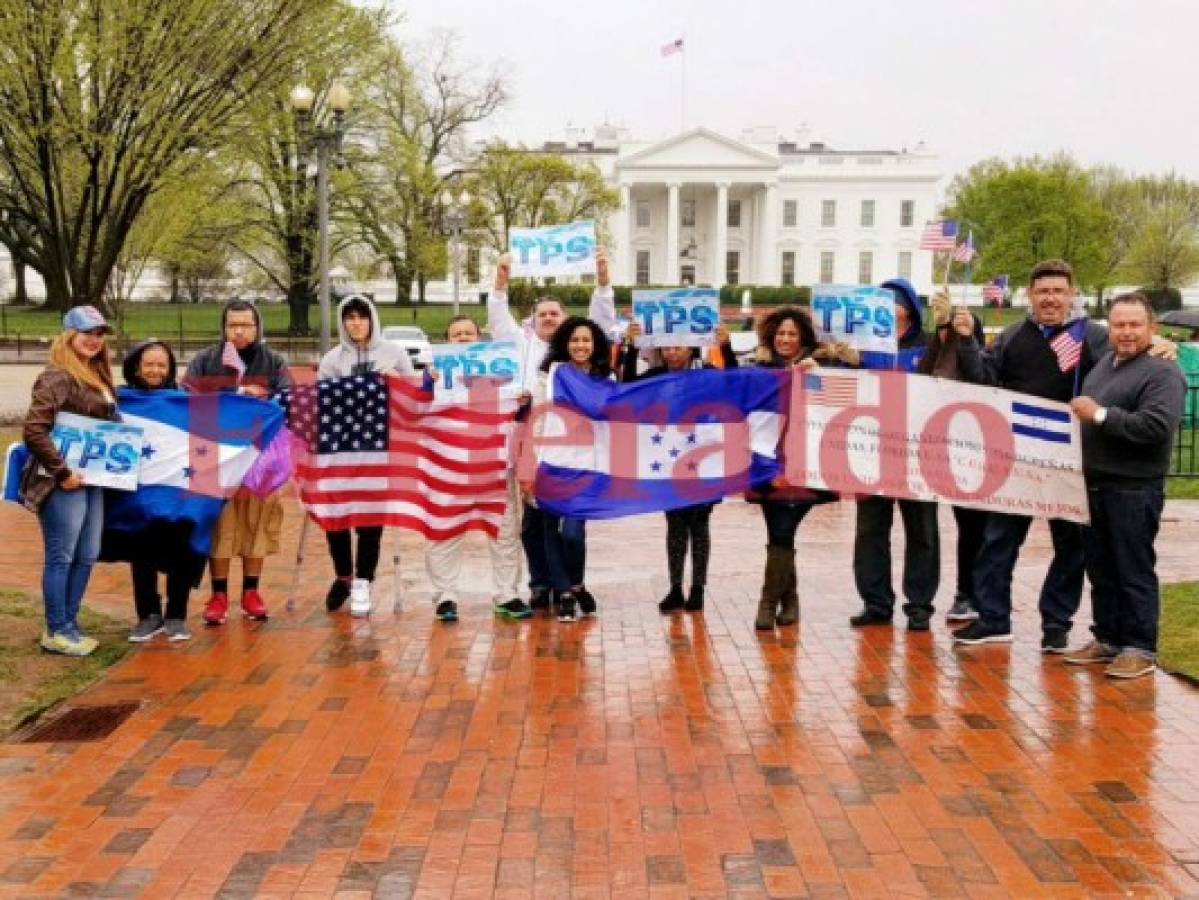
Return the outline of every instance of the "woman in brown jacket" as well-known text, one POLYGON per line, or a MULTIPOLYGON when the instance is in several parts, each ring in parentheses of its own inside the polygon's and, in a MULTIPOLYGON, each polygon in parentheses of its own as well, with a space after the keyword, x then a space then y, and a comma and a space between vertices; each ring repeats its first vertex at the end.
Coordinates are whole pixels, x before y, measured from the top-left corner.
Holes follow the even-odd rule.
POLYGON ((87 656, 99 645, 96 640, 80 633, 77 618, 93 566, 98 556, 103 523, 103 489, 85 485, 79 474, 70 469, 51 436, 56 418, 61 411, 96 419, 116 420, 115 390, 104 336, 111 331, 99 311, 90 306, 72 308, 64 318, 64 330, 51 345, 48 367, 39 375, 32 389, 32 401, 24 423, 23 438, 31 457, 22 481, 24 504, 38 514, 44 541, 45 556, 42 586, 47 624, 40 643, 45 650, 72 656, 87 656))

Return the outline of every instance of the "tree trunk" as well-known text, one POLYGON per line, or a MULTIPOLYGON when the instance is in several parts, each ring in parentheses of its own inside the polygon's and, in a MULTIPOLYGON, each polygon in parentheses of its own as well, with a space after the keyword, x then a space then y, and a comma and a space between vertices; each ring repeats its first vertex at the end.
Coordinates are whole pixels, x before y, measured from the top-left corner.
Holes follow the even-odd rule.
POLYGON ((28 299, 26 277, 26 265, 18 256, 13 256, 12 260, 13 266, 15 286, 15 295, 14 299, 15 303, 22 305, 28 305, 28 299))
POLYGON ((428 281, 428 277, 426 273, 422 271, 416 274, 418 289, 418 302, 422 305, 426 303, 426 290, 428 281))
POLYGON ((289 307, 289 319, 288 334, 294 336, 306 336, 310 334, 309 313, 312 300, 312 257, 310 252, 306 252, 304 236, 300 234, 292 234, 287 237, 288 281, 287 303, 289 307))
POLYGON ((413 268, 402 258, 397 260, 393 259, 392 266, 395 277, 397 296, 397 304, 411 304, 412 285, 414 277, 413 268))

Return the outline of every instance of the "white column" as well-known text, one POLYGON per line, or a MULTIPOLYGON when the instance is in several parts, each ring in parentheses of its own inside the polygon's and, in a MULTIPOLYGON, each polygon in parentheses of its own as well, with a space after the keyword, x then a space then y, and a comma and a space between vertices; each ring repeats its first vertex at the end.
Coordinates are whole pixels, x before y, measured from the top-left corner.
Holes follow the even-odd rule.
POLYGON ((777 285, 779 281, 777 250, 778 218, 778 184, 768 182, 764 187, 764 197, 762 205, 762 241, 758 248, 759 284, 777 285))
POLYGON ((614 235, 617 245, 611 261, 616 264, 611 275, 614 284, 633 284, 635 277, 634 240, 635 212, 632 205, 631 186, 627 184, 620 184, 620 202, 622 213, 617 219, 618 225, 614 235))
POLYGON ((664 284, 673 286, 679 283, 679 270, 680 210, 679 183, 674 182, 667 184, 668 192, 666 256, 664 271, 664 284))
POLYGON ((726 266, 728 219, 728 195, 729 185, 726 181, 717 184, 715 212, 716 220, 713 276, 712 274, 712 285, 718 289, 724 286, 727 277, 726 266))

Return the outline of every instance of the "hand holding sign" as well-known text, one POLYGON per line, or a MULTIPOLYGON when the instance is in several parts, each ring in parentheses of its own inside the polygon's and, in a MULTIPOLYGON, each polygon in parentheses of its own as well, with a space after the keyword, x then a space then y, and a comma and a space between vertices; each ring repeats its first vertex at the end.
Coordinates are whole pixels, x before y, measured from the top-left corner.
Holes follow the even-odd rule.
POLYGON ((497 266, 495 275, 494 288, 495 292, 506 292, 507 290, 511 272, 511 256, 507 253, 503 253, 497 261, 497 266))
POLYGON ((549 277, 597 274, 595 222, 589 220, 564 225, 541 228, 511 228, 509 232, 509 248, 512 262, 511 273, 519 277, 549 277))

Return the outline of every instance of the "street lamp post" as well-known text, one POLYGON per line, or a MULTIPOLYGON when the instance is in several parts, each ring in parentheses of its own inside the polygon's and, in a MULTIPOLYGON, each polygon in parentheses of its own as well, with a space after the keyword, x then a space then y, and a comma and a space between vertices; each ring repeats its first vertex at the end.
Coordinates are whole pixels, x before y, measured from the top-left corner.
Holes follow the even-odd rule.
POLYGON ((331 155, 339 153, 345 132, 345 113, 350 104, 350 93, 341 83, 333 82, 327 91, 326 102, 333 115, 331 123, 319 124, 313 114, 315 96, 312 90, 303 84, 298 85, 291 91, 290 102, 298 118, 301 160, 315 150, 317 167, 317 189, 319 244, 319 287, 320 331, 318 340, 319 352, 322 357, 328 351, 330 342, 329 225, 329 163, 331 155))
POLYGON ((450 190, 445 190, 442 196, 442 202, 445 209, 443 216, 444 227, 451 237, 453 292, 453 312, 456 317, 459 313, 460 295, 460 260, 459 256, 460 236, 467 223, 468 216, 467 212, 471 197, 465 189, 456 199, 450 190))

